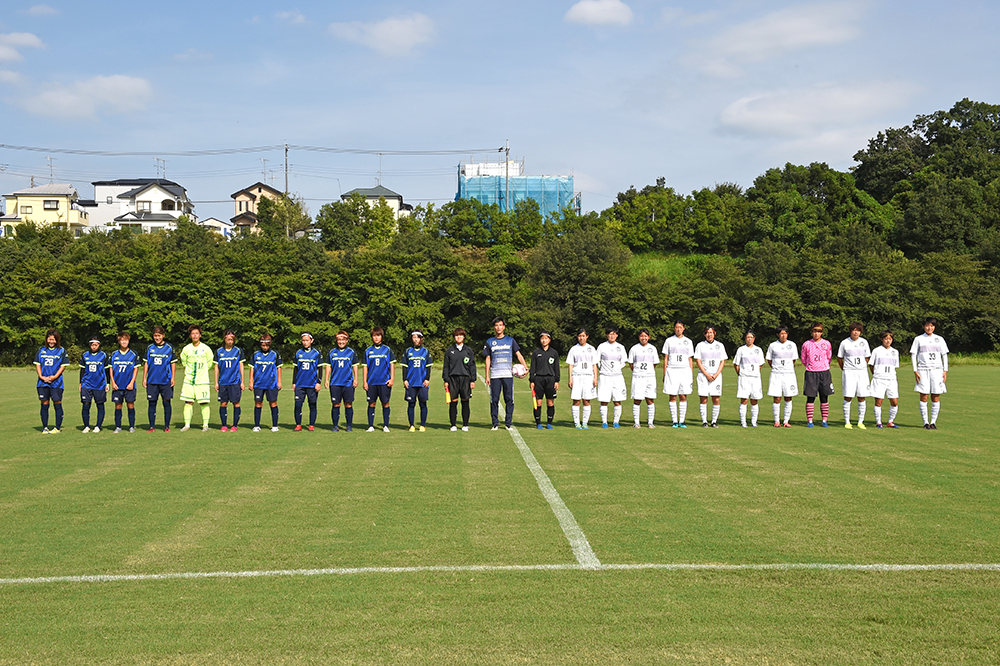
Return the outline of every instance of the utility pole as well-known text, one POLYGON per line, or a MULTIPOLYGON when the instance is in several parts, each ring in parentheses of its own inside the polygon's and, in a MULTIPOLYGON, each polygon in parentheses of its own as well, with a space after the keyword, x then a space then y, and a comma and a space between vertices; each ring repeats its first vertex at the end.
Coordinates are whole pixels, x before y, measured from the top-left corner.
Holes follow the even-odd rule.
POLYGON ((506 188, 505 195, 505 210, 509 210, 509 138, 505 142, 505 184, 506 188))
POLYGON ((286 142, 284 145, 284 155, 285 161, 284 165, 285 175, 285 187, 284 192, 287 197, 289 190, 289 170, 288 157, 289 147, 286 142))

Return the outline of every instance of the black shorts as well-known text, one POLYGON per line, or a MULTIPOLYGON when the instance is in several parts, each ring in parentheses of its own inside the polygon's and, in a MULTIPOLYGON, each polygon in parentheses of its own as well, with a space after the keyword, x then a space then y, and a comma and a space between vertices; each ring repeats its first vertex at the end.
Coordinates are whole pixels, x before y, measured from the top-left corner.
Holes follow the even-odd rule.
POLYGON ((276 388, 254 388, 254 399, 256 403, 271 402, 276 402, 278 398, 279 389, 275 387, 276 388))
POLYGON ((232 385, 220 385, 218 393, 218 401, 221 403, 226 402, 239 403, 241 400, 242 390, 238 384, 232 385))
POLYGON ((536 376, 534 383, 534 391, 535 399, 555 399, 557 396, 555 385, 556 381, 554 376, 536 376))
POLYGON ((349 404, 353 404, 355 397, 355 387, 351 386, 337 386, 331 385, 330 390, 331 400, 334 405, 338 405, 342 402, 349 404))
POLYGON ((57 388, 49 386, 36 387, 39 400, 45 402, 43 401, 62 402, 64 388, 57 388))
POLYGON ((308 400, 309 405, 317 402, 318 394, 315 386, 296 386, 294 390, 294 400, 297 404, 308 400))
POLYGON ((107 391, 104 389, 89 389, 85 388, 81 390, 81 403, 85 404, 89 404, 92 402, 99 404, 105 403, 107 399, 107 391))
POLYGON ((147 401, 154 402, 160 398, 167 400, 173 399, 174 387, 168 384, 150 384, 146 386, 147 397, 147 401))
POLYGON ((390 400, 392 388, 385 384, 379 385, 370 385, 366 393, 367 401, 370 405, 380 400, 383 405, 387 405, 390 400))
POLYGON ((406 388, 404 397, 405 401, 410 402, 418 401, 425 404, 428 401, 429 389, 421 385, 417 386, 413 386, 406 388))
POLYGON ((468 376, 452 376, 447 381, 452 401, 459 400, 468 401, 471 397, 471 389, 470 385, 472 382, 468 376))
POLYGON ((134 404, 137 396, 137 390, 134 388, 130 390, 126 389, 116 389, 112 390, 112 402, 116 404, 121 404, 125 403, 134 404))
POLYGON ((816 372, 806 371, 804 378, 803 395, 809 397, 826 396, 833 395, 835 391, 830 370, 816 372))

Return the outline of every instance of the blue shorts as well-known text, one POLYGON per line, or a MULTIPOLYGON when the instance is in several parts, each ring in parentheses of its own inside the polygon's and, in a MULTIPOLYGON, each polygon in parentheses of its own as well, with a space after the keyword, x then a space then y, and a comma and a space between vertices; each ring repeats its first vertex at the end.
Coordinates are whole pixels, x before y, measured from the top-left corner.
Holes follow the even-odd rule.
POLYGON ((405 401, 410 402, 418 401, 424 403, 428 401, 428 397, 429 391, 428 387, 421 386, 412 386, 409 388, 405 389, 405 395, 404 397, 405 401))
POLYGON ((38 399, 43 402, 51 400, 53 402, 62 402, 64 388, 57 388, 49 386, 37 387, 38 399))
POLYGON ((388 404, 390 400, 392 388, 387 385, 370 385, 366 393, 367 400, 369 404, 379 401, 384 405, 388 404))
POLYGON ((339 404, 342 402, 353 404, 355 396, 355 387, 351 386, 330 386, 331 400, 333 404, 339 404))
POLYGON ((254 388, 254 399, 256 403, 271 402, 276 402, 278 398, 279 389, 275 387, 276 388, 254 388))
POLYGON ((168 384, 150 384, 146 386, 147 397, 147 401, 154 402, 160 398, 167 400, 173 399, 174 387, 168 384))
POLYGON ((226 402, 239 403, 242 395, 242 390, 238 384, 232 385, 220 385, 218 393, 218 401, 221 403, 226 402))
POLYGON ((137 390, 134 388, 130 390, 124 389, 116 389, 112 390, 112 403, 119 404, 127 403, 134 404, 137 396, 137 390))
POLYGON ((100 404, 106 403, 107 397, 107 391, 103 389, 89 389, 85 388, 81 390, 81 403, 86 404, 93 402, 100 404))
POLYGON ((309 404, 313 404, 317 402, 318 391, 313 387, 308 387, 296 386, 294 390, 294 399, 296 403, 301 403, 304 401, 308 400, 309 404))

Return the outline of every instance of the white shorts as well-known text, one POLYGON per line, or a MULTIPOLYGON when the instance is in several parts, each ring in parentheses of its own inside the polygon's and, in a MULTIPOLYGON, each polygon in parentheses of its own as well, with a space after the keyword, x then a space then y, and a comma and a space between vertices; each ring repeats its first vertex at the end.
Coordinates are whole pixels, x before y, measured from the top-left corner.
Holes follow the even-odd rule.
POLYGON ((589 401, 596 398, 597 389, 593 385, 593 375, 589 374, 585 376, 573 376, 573 386, 571 390, 571 400, 585 400, 589 401))
POLYGON ((898 383, 895 377, 891 379, 872 379, 870 386, 870 396, 876 399, 899 399, 899 394, 898 383))
POLYGON ((746 399, 759 400, 763 398, 762 382, 760 377, 747 377, 740 375, 737 381, 737 398, 742 399, 746 399))
POLYGON ((688 368, 667 368, 665 372, 663 387, 663 393, 669 395, 690 395, 693 390, 693 384, 692 371, 688 368))
POLYGON ((632 400, 655 399, 657 394, 656 376, 642 377, 633 377, 631 383, 632 400))
POLYGON ((917 371, 920 373, 921 381, 915 385, 914 391, 923 394, 943 394, 947 392, 946 386, 943 377, 943 369, 933 369, 929 370, 917 371))
POLYGON ((698 393, 699 397, 716 396, 722 396, 722 373, 712 382, 708 382, 707 378, 703 373, 699 372, 697 377, 698 393))
POLYGON ((798 391, 795 374, 791 373, 787 373, 771 372, 769 382, 768 395, 774 397, 792 397, 798 395, 798 391))
POLYGON ((597 390, 598 400, 603 403, 614 402, 621 402, 627 399, 627 389, 623 375, 620 374, 607 376, 603 375, 599 376, 598 386, 597 390))
POLYGON ((860 398, 869 396, 869 381, 867 372, 844 371, 842 375, 842 387, 844 399, 857 397, 860 398))

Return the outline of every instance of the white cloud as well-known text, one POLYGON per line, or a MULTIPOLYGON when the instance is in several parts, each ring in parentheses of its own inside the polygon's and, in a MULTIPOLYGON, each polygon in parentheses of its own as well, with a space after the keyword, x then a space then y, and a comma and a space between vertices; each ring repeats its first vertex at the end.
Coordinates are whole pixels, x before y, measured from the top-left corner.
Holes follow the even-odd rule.
POLYGON ((123 114, 144 111, 148 106, 153 96, 151 84, 146 79, 121 75, 95 77, 63 86, 48 86, 47 90, 37 95, 20 100, 20 105, 29 113, 66 119, 86 119, 96 117, 99 112, 123 114))
POLYGON ((682 8, 668 7, 661 10, 661 19, 665 25, 678 25, 682 27, 688 27, 710 23, 715 21, 720 17, 720 13, 716 11, 711 11, 697 14, 691 13, 682 8))
POLYGON ((51 16, 60 14, 59 10, 44 4, 34 5, 23 13, 33 16, 51 16))
POLYGON ((0 34, 0 61, 18 61, 23 60, 23 57, 18 49, 23 48, 44 48, 44 43, 36 35, 29 33, 10 33, 6 34, 0 34))
POLYGON ((18 73, 5 70, 0 70, 0 83, 17 83, 21 81, 21 77, 18 73))
POLYGON ((329 30, 336 38, 364 45, 386 56, 400 56, 409 54, 415 46, 432 41, 435 33, 434 23, 428 16, 419 13, 415 13, 408 17, 394 17, 375 23, 352 22, 348 23, 334 23, 329 26, 329 30))
POLYGON ((814 136, 839 128, 849 127, 904 105, 917 90, 914 85, 899 82, 849 85, 821 85, 803 89, 778 91, 742 98, 730 104, 722 111, 719 120, 723 127, 734 132, 754 136, 781 137, 795 137, 814 136))
POLYGON ((633 12, 622 0, 580 0, 569 9, 563 18, 568 22, 592 25, 626 25, 630 23, 633 17, 633 12))
POLYGON ((213 58, 213 53, 192 47, 184 51, 177 53, 172 56, 173 60, 180 62, 204 62, 213 58))
POLYGON ((836 2, 798 5, 774 12, 766 16, 729 28, 708 42, 705 48, 694 54, 689 60, 706 73, 722 77, 739 76, 744 64, 764 61, 789 52, 815 47, 837 45, 854 39, 861 35, 860 21, 863 9, 857 2, 836 2))
POLYGON ((291 24, 300 24, 306 22, 306 18, 299 10, 293 10, 291 11, 284 11, 276 13, 275 16, 278 20, 284 21, 291 24))

